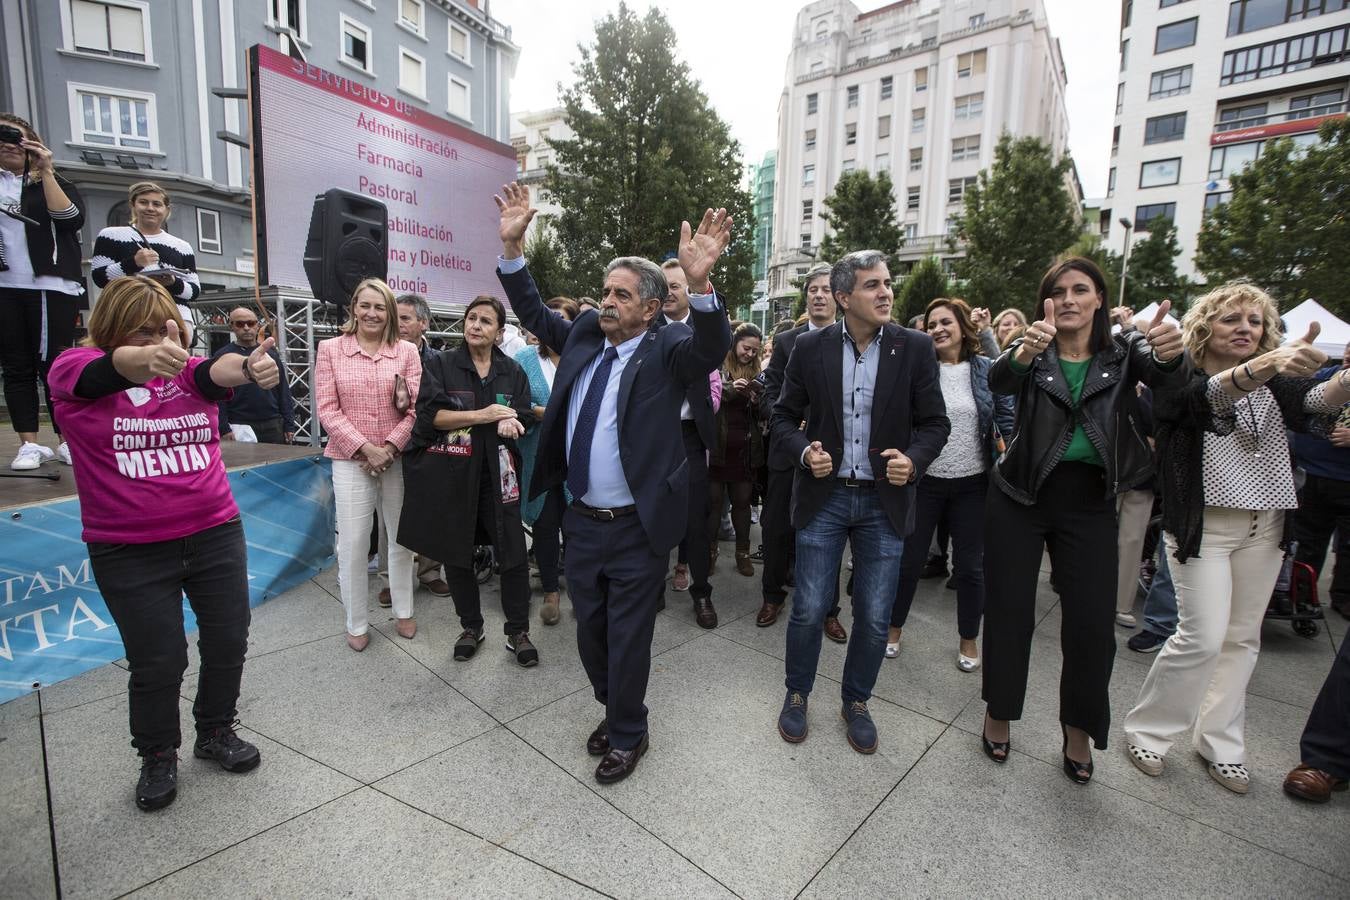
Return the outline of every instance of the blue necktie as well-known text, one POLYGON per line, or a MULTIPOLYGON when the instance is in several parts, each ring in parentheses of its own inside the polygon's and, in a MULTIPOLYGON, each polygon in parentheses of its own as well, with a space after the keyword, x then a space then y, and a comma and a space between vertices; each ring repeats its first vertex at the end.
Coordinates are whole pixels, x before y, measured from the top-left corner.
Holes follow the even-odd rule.
POLYGON ((568 465, 567 487, 575 499, 580 500, 585 496, 589 488, 589 469, 592 443, 601 405, 607 386, 612 365, 617 357, 617 349, 611 345, 606 348, 603 357, 590 382, 574 429, 568 465))

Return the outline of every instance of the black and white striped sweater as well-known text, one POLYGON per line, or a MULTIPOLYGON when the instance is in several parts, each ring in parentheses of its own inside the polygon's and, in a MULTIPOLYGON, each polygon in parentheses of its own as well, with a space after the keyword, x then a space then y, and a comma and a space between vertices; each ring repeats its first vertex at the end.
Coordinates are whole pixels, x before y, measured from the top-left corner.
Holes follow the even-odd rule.
MULTIPOLYGON (((142 270, 133 257, 143 247, 142 238, 131 226, 105 227, 96 237, 91 265, 93 281, 102 289, 114 278, 135 274, 142 270)), ((170 293, 178 302, 191 302, 201 294, 200 282, 197 275, 193 248, 185 241, 162 230, 156 234, 143 236, 146 243, 158 253, 161 265, 171 266, 191 273, 187 278, 176 278, 169 288, 170 293)))

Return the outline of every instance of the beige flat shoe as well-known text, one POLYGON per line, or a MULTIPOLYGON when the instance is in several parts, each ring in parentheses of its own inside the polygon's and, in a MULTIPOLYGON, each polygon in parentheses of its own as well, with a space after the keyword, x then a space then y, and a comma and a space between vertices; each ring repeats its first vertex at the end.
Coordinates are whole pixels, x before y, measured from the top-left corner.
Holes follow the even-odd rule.
POLYGON ((360 652, 366 649, 370 639, 369 634, 355 635, 348 633, 346 637, 348 645, 353 651, 360 652))
POLYGON ((401 618, 396 620, 396 631, 399 636, 405 639, 412 639, 416 634, 417 629, 415 620, 412 616, 407 618, 401 618))

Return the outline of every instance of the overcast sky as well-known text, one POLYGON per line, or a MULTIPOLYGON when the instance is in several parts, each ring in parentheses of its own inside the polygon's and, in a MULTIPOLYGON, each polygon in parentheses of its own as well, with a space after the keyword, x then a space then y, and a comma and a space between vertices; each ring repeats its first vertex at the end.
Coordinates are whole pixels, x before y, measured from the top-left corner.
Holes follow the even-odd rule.
MULTIPOLYGON (((804 3, 776 0, 683 0, 679 4, 648 0, 629 0, 631 7, 643 12, 653 5, 661 7, 678 34, 680 56, 689 62, 717 110, 730 124, 748 159, 757 160, 776 144, 778 100, 784 85, 784 70, 795 13, 804 3)), ((1071 149, 1086 197, 1101 197, 1105 192, 1118 60, 1117 14, 1108 0, 1044 0, 1053 35, 1060 40, 1068 76, 1067 98, 1071 149)), ((532 0, 490 0, 491 15, 511 28, 522 53, 510 90, 513 111, 533 110, 557 105, 559 81, 570 83, 578 44, 593 41, 595 21, 618 7, 618 0, 569 0, 563 4, 532 0)), ((863 12, 883 6, 882 0, 853 0, 863 12)))

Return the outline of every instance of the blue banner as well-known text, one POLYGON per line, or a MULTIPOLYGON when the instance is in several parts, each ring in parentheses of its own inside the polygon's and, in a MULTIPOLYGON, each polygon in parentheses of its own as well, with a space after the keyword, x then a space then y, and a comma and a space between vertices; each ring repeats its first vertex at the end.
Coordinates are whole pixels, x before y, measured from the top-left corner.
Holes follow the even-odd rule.
MULTIPOLYGON (((125 656, 120 637, 93 579, 82 535, 78 499, 11 509, 0 522, 0 704, 125 656)), ((307 580, 334 561, 334 510, 330 464, 323 457, 310 457, 234 471, 228 477, 241 514, 247 543, 250 606, 256 606, 307 580)), ((185 598, 183 605, 186 632, 195 632, 195 618, 185 598)))

